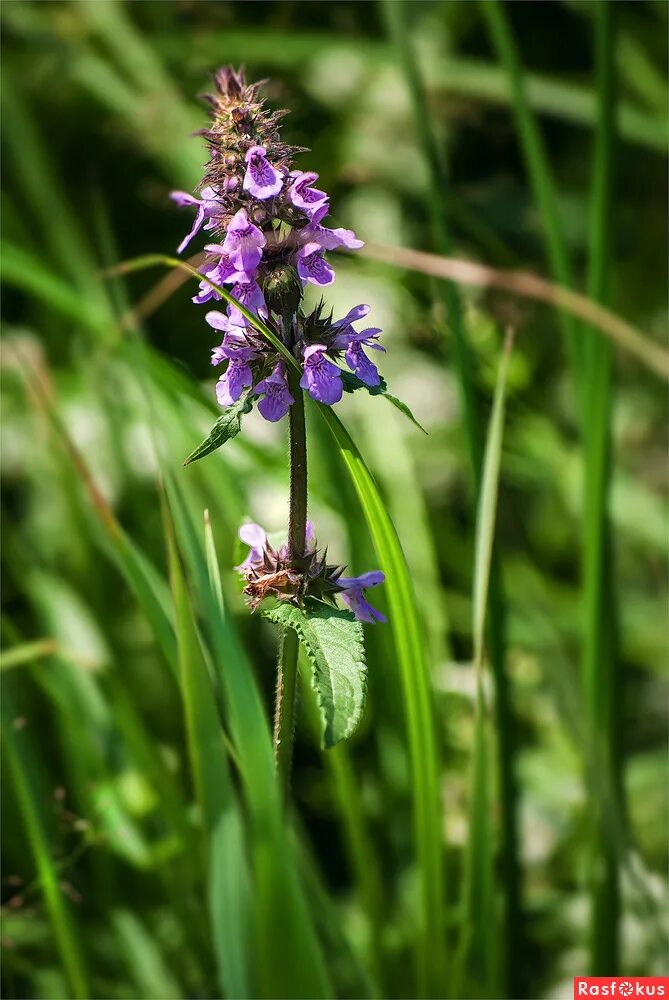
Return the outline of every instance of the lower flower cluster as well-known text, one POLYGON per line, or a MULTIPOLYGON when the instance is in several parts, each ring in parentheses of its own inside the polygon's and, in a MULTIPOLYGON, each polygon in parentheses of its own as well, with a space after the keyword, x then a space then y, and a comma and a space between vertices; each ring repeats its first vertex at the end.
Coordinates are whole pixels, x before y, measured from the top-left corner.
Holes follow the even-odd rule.
POLYGON ((336 606, 335 596, 339 597, 360 622, 385 622, 386 618, 367 601, 365 591, 384 582, 384 574, 379 571, 371 571, 356 577, 345 577, 343 567, 327 564, 325 553, 319 553, 312 523, 308 521, 303 558, 289 560, 288 546, 284 543, 276 550, 270 543, 266 532, 259 524, 247 523, 240 528, 239 537, 250 549, 246 558, 237 568, 245 582, 244 593, 251 608, 255 610, 264 598, 269 597, 299 605, 309 598, 336 606))

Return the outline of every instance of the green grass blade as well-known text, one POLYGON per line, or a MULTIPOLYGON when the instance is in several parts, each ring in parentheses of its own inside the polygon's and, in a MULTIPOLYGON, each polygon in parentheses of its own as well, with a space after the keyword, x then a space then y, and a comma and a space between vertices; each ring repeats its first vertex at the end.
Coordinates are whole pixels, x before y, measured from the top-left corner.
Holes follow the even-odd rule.
POLYGON ((60 887, 59 880, 48 843, 44 819, 39 805, 44 799, 37 780, 37 770, 29 732, 15 728, 15 716, 14 701, 7 683, 3 685, 2 706, 3 737, 8 765, 28 840, 35 862, 48 913, 53 929, 54 939, 61 958, 62 964, 75 1000, 85 1000, 89 995, 85 966, 73 925, 60 887))
MULTIPOLYGON (((588 400, 588 418, 584 436, 585 455, 583 549, 584 644, 583 665, 587 727, 593 762, 603 777, 601 793, 591 799, 593 836, 590 881, 590 971, 592 975, 617 974, 620 897, 618 849, 610 831, 621 826, 619 817, 613 824, 611 814, 617 814, 621 787, 618 764, 620 726, 615 701, 617 678, 615 651, 617 604, 612 570, 609 507, 611 454, 612 362, 611 345, 593 329, 585 345, 584 391, 588 400)), ((595 138, 593 183, 591 197, 590 242, 588 290, 593 300, 608 302, 612 274, 613 218, 613 178, 616 133, 614 4, 599 4, 594 11, 594 19, 598 116, 595 138)))
POLYGON ((494 397, 485 450, 482 482, 477 517, 472 609, 473 667, 476 673, 475 721, 469 837, 466 851, 461 931, 454 993, 461 996, 463 984, 473 977, 482 996, 493 996, 499 979, 498 956, 499 927, 495 904, 494 881, 494 841, 491 790, 491 743, 483 683, 487 607, 492 563, 503 436, 506 387, 512 339, 510 334, 506 340, 494 397))
MULTIPOLYGON (((553 176, 542 135, 528 99, 524 73, 502 0, 481 0, 489 31, 499 59, 507 74, 512 96, 512 106, 527 172, 543 222, 546 248, 550 268, 555 282, 568 287, 573 284, 573 273, 566 248, 553 176)), ((583 348, 577 325, 571 317, 562 313, 562 323, 567 339, 577 397, 580 403, 583 356, 583 348)))
POLYGON ((154 1000, 179 1000, 184 995, 178 983, 166 965, 160 946, 140 919, 133 912, 118 909, 111 914, 111 923, 118 938, 120 952, 128 966, 131 977, 137 988, 139 996, 150 997, 154 1000))
POLYGON ((210 879, 210 903, 217 946, 216 950, 224 991, 233 996, 246 997, 251 995, 250 884, 245 869, 243 826, 236 801, 210 678, 203 656, 176 548, 174 530, 166 512, 165 516, 171 586, 175 605, 181 689, 183 698, 189 754, 194 781, 209 843, 210 879))
POLYGON ((494 538, 502 444, 507 376, 513 337, 509 333, 506 339, 496 387, 485 450, 481 488, 477 512, 473 597, 473 621, 474 663, 477 670, 481 668, 484 659, 485 625, 493 556, 494 538))

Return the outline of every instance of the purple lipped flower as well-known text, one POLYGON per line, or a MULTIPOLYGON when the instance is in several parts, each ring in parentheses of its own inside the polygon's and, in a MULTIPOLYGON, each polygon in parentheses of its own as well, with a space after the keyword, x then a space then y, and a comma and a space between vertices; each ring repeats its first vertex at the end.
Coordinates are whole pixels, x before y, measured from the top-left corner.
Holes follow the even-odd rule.
POLYGON ((218 356, 222 356, 221 360, 228 359, 228 366, 225 372, 219 379, 216 386, 216 394, 219 403, 224 406, 230 406, 240 398, 244 389, 253 385, 253 377, 249 362, 257 356, 254 349, 249 346, 243 334, 228 332, 216 351, 218 356))
POLYGON ((323 250, 332 250, 342 247, 353 250, 359 249, 364 246, 364 241, 358 239, 353 231, 344 228, 330 229, 320 224, 323 218, 327 216, 330 206, 326 203, 315 211, 306 227, 300 231, 299 236, 301 242, 306 243, 312 242, 318 244, 323 250))
POLYGON ((290 392, 286 378, 283 364, 279 363, 268 377, 258 383, 254 391, 256 395, 264 393, 264 397, 258 404, 258 408, 262 416, 270 422, 275 422, 281 419, 287 413, 289 408, 295 401, 290 392))
POLYGON ((219 404, 226 407, 235 403, 240 397, 244 389, 253 385, 253 376, 248 362, 241 359, 230 359, 226 372, 221 376, 216 384, 216 396, 219 404))
MULTIPOLYGON (((230 290, 231 295, 251 312, 258 315, 263 319, 267 318, 268 312, 262 291, 256 280, 243 283, 235 283, 230 290)), ((227 308, 229 318, 235 325, 241 325, 247 321, 236 305, 230 303, 227 308)))
MULTIPOLYGON (((366 316, 370 310, 370 306, 366 304, 359 304, 349 310, 345 317, 335 323, 334 326, 338 327, 340 331, 340 335, 346 339, 357 332, 353 328, 353 324, 366 316)), ((337 346, 345 346, 345 341, 337 346)))
POLYGON ((351 340, 345 354, 346 361, 349 367, 365 385, 372 387, 380 384, 380 377, 377 369, 373 362, 368 358, 363 349, 361 342, 355 340, 351 340))
POLYGON ((262 231, 249 220, 246 208, 241 208, 234 216, 228 228, 226 236, 222 246, 224 252, 228 254, 239 270, 248 273, 254 271, 260 262, 262 255, 262 249, 266 243, 266 238, 262 231))
POLYGON ((322 344, 317 344, 307 347, 304 353, 304 373, 300 382, 301 387, 308 390, 311 396, 319 402, 329 405, 336 403, 341 399, 343 392, 343 386, 341 376, 341 370, 325 356, 326 347, 322 344))
POLYGON ((266 147, 258 145, 249 147, 245 157, 247 167, 242 188, 250 192, 252 196, 260 200, 264 200, 278 194, 281 190, 283 183, 283 175, 268 160, 266 156, 266 147))
POLYGON ((291 203, 311 218, 317 210, 327 204, 329 196, 324 192, 311 186, 314 181, 318 179, 318 174, 313 172, 293 171, 290 176, 294 180, 288 192, 288 197, 291 203))
MULTIPOLYGON (((255 351, 249 344, 246 338, 244 329, 231 325, 227 328, 221 327, 210 321, 210 325, 219 329, 227 329, 222 343, 212 349, 211 364, 215 366, 226 360, 252 360, 256 355, 255 351)), ((210 313, 209 316, 221 317, 227 320, 221 313, 210 313)))
POLYGON ((371 571, 356 577, 351 578, 339 577, 337 583, 343 589, 339 595, 344 602, 354 614, 358 620, 369 623, 386 622, 386 617, 371 605, 367 600, 364 593, 366 589, 380 585, 386 579, 382 571, 371 571))
POLYGON ((175 191, 170 193, 170 198, 179 206, 186 206, 197 205, 198 209, 192 229, 178 246, 176 253, 180 254, 188 245, 202 227, 206 230, 215 228, 219 221, 222 213, 221 207, 217 199, 215 190, 211 187, 206 187, 202 189, 202 198, 199 199, 183 191, 175 191))
MULTIPOLYGON (((222 252, 221 248, 214 244, 210 244, 205 248, 209 250, 216 247, 219 253, 220 258, 219 262, 213 265, 208 263, 199 269, 202 274, 211 281, 218 285, 224 284, 234 280, 238 280, 240 274, 235 265, 227 255, 222 252)), ((191 299, 195 304, 203 304, 211 300, 220 300, 222 295, 206 281, 202 281, 199 286, 199 293, 191 299)))
POLYGON ((325 286, 333 283, 335 279, 335 273, 333 267, 323 258, 321 246, 317 243, 309 243, 299 249, 297 253, 297 270, 300 277, 304 282, 309 282, 316 285, 325 286))
POLYGON ((238 534, 241 541, 250 546, 250 550, 245 559, 239 566, 235 567, 236 570, 242 570, 262 563, 264 558, 264 553, 268 543, 268 537, 266 531, 259 525, 255 523, 246 523, 239 528, 238 534))

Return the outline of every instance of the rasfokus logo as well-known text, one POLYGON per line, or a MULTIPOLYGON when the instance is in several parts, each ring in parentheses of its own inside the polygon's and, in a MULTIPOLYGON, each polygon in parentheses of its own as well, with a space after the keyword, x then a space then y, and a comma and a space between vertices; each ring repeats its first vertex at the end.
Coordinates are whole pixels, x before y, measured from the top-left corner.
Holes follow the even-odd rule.
POLYGON ((669 1000, 669 977, 574 977, 574 999, 599 997, 608 998, 638 998, 665 997, 669 1000))

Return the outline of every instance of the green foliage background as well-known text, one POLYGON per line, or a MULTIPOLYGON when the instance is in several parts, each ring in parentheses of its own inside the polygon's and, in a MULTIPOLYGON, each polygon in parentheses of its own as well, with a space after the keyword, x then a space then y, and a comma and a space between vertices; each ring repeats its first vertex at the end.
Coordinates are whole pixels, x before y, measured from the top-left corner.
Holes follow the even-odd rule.
MULTIPOLYGON (((4 0, 3 100, 5 144, 3 394, 3 977, 6 997, 563 997, 576 973, 667 973, 666 386, 658 376, 578 322, 521 298, 454 286, 364 256, 339 257, 329 299, 338 315, 365 301, 384 334, 383 374, 429 433, 425 436, 383 400, 355 395, 336 409, 355 443, 309 408, 311 515, 332 556, 359 573, 384 561, 396 570, 378 598, 393 623, 366 630, 369 688, 362 728, 350 744, 322 752, 308 684, 302 690, 290 819, 282 811, 268 739, 277 633, 242 605, 235 574, 237 526, 248 516, 277 531, 287 523, 286 431, 251 414, 234 442, 184 470, 181 464, 215 420, 209 330, 184 284, 159 301, 144 298, 166 274, 152 270, 103 281, 104 268, 146 252, 171 254, 190 222, 166 197, 173 187, 193 190, 205 155, 190 135, 206 115, 193 99, 217 65, 244 63, 250 78, 270 77, 270 100, 292 111, 284 128, 331 195, 335 219, 372 244, 412 247, 544 274, 589 293, 661 343, 666 320, 666 3, 334 2, 223 3, 4 0), (486 561, 475 547, 482 450, 508 324, 517 330, 509 367, 483 685, 472 665, 486 561)), ((494 504, 482 502, 478 539, 491 529, 494 504)))

